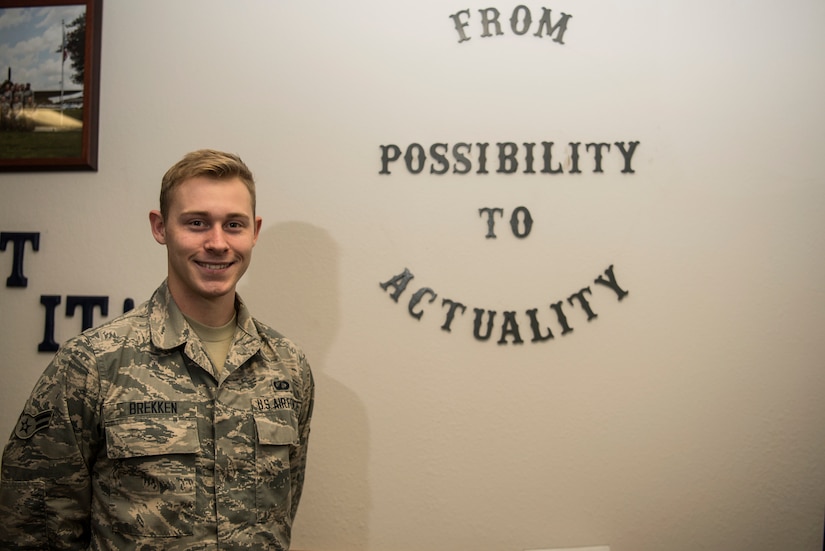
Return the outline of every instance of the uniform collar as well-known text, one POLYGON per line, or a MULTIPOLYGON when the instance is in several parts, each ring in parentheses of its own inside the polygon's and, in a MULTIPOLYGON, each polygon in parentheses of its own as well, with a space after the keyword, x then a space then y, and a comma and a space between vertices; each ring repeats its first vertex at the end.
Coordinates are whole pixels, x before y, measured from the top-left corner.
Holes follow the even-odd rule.
MULTIPOLYGON (((159 349, 170 350, 185 344, 197 336, 187 321, 172 297, 168 287, 167 281, 164 281, 151 297, 148 308, 150 332, 153 345, 159 349)), ((260 348, 260 338, 257 331, 254 320, 241 298, 236 294, 235 303, 237 318, 237 325, 245 335, 241 338, 248 347, 251 343, 255 349, 260 348), (250 340, 256 342, 256 347, 250 340)))

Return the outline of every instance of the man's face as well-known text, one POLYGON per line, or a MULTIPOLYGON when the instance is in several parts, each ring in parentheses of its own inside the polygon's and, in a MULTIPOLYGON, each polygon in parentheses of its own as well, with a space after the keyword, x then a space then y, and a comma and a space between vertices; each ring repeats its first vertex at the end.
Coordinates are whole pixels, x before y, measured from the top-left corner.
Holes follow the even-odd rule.
POLYGON ((167 247, 169 271, 168 278, 170 291, 181 309, 186 313, 193 306, 224 298, 234 300, 235 285, 248 268, 261 225, 261 219, 254 217, 250 192, 240 179, 219 180, 203 177, 197 177, 185 181, 172 192, 167 219, 163 220, 158 211, 150 213, 153 234, 156 240, 167 247))

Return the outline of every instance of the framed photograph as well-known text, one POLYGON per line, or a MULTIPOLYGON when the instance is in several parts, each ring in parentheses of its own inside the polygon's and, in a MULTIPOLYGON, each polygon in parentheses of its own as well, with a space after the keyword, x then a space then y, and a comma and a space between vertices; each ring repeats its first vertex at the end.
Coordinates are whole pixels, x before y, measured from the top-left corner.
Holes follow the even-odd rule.
POLYGON ((102 0, 0 0, 0 130, 0 171, 97 170, 98 154, 98 124, 102 0))

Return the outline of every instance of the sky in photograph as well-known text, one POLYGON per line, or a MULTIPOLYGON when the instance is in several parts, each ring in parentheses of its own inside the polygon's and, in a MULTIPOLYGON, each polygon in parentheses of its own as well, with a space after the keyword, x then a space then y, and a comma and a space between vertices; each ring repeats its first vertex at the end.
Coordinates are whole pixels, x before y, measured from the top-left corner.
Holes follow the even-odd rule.
MULTIPOLYGON (((60 91, 62 57, 59 52, 62 42, 62 21, 68 25, 79 15, 84 14, 85 5, 72 5, 70 6, 58 6, 0 9, 0 83, 7 79, 10 66, 12 74, 12 81, 16 83, 30 83, 34 91, 60 91)), ((80 90, 82 86, 74 83, 71 79, 72 72, 69 58, 63 67, 65 90, 80 90)))

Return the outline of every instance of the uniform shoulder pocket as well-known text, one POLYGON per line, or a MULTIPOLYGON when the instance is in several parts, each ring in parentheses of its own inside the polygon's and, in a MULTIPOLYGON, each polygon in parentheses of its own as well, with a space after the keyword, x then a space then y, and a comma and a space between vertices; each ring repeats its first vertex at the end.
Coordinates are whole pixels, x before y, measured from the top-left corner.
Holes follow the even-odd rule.
POLYGON ((255 462, 256 468, 255 503, 258 522, 264 524, 284 524, 288 526, 291 522, 292 482, 290 459, 292 452, 299 443, 297 424, 297 415, 290 409, 253 412, 256 431, 255 462))

